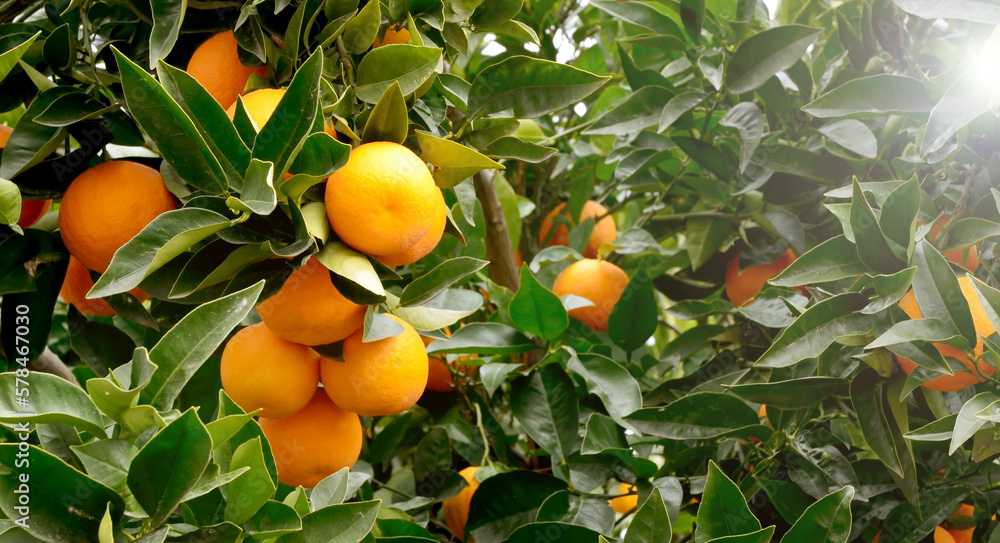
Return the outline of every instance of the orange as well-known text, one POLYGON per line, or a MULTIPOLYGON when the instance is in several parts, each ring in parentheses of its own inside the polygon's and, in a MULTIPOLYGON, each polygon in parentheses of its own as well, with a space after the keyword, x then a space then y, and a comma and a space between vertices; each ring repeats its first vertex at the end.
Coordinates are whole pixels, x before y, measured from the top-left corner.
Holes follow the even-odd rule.
POLYGON ((474 466, 468 466, 458 473, 465 479, 469 486, 463 488, 459 493, 443 502, 442 509, 446 524, 456 538, 465 541, 465 528, 469 515, 471 500, 480 483, 474 475, 480 467, 474 466))
POLYGON ((267 66, 251 68, 241 64, 238 55, 238 44, 232 31, 224 31, 209 38, 196 49, 188 63, 187 72, 203 86, 223 108, 229 108, 243 92, 251 75, 255 73, 261 76, 267 76, 267 66))
POLYGON ((733 258, 728 265, 725 277, 725 286, 726 294, 732 304, 738 307, 745 304, 758 294, 768 281, 777 274, 789 266, 795 259, 795 254, 789 248, 770 264, 750 266, 740 272, 740 252, 733 258))
MULTIPOLYGON (((933 343, 934 347, 944 356, 959 360, 970 371, 961 371, 949 376, 945 375, 931 380, 922 385, 928 389, 942 391, 955 391, 985 381, 975 371, 972 360, 967 353, 955 347, 942 343, 933 343)), ((992 334, 995 330, 979 300, 970 279, 966 277, 959 277, 959 282, 961 290, 969 305, 977 335, 986 336, 992 334)), ((898 303, 911 319, 924 318, 911 288, 898 303)), ((896 356, 901 368, 908 375, 916 368, 916 363, 900 356, 896 356)), ((980 359, 978 365, 979 371, 988 376, 995 372, 997 368, 980 359)), ((973 350, 976 356, 982 355, 984 348, 982 340, 978 340, 973 350)))
POLYGON ((157 170, 141 164, 125 160, 116 160, 102 163, 85 171, 74 179, 63 196, 59 214, 59 228, 66 247, 87 268, 104 273, 110 263, 115 252, 161 214, 177 208, 177 202, 167 189, 163 179, 157 170))
MULTIPOLYGON (((455 384, 454 377, 450 368, 452 365, 441 355, 428 355, 428 377, 426 389, 438 392, 452 392, 455 388, 455 384)), ((463 363, 469 359, 469 356, 463 356, 456 359, 453 364, 457 369, 467 376, 473 375, 476 370, 476 366, 463 363)), ((429 346, 436 339, 420 336, 425 346, 429 346)), ((477 358, 477 355, 472 355, 471 358, 477 358)), ((451 334, 446 331, 449 338, 451 334)))
MULTIPOLYGON (((952 537, 956 543, 971 543, 976 528, 972 527, 965 529, 949 529, 948 532, 952 537)), ((961 516, 972 517, 975 508, 969 504, 960 504, 958 508, 953 514, 953 516, 961 516)))
POLYGON ((291 486, 313 487, 326 477, 344 468, 353 466, 360 455, 363 436, 361 422, 357 415, 345 411, 332 402, 321 389, 317 389, 305 407, 290 417, 282 419, 260 418, 259 423, 272 449, 277 469, 279 481, 291 486))
MULTIPOLYGON (((967 248, 966 255, 963 255, 963 249, 956 249, 942 254, 946 259, 963 267, 969 270, 976 270, 979 264, 977 247, 974 245, 967 248)), ((928 236, 930 240, 936 239, 942 231, 942 227, 948 224, 949 220, 948 216, 943 216, 935 222, 928 236)), ((924 222, 917 222, 918 226, 925 224, 924 222)))
POLYGON ((345 410, 365 416, 380 416, 397 414, 413 406, 422 394, 428 379, 428 364, 426 351, 420 336, 409 324, 394 316, 389 316, 402 325, 404 331, 397 336, 366 343, 362 341, 363 330, 359 330, 343 341, 343 362, 323 359, 321 363, 321 378, 324 388, 331 399, 345 410))
MULTIPOLYGON (((617 229, 612 217, 607 214, 607 209, 602 205, 592 200, 588 200, 584 205, 580 214, 580 220, 603 217, 595 223, 590 237, 584 250, 584 255, 588 258, 595 258, 601 245, 613 242, 617 236, 617 229)), ((566 203, 561 203, 552 210, 542 221, 539 231, 539 244, 545 244, 553 227, 555 217, 562 215, 575 227, 578 223, 566 212, 566 203)), ((567 246, 569 242, 569 230, 565 223, 560 223, 547 246, 567 246)))
MULTIPOLYGON (((242 100, 247 113, 258 131, 266 124, 274 112, 285 93, 285 89, 259 89, 249 93, 242 97, 242 100)), ((234 119, 237 104, 235 101, 227 108, 227 113, 230 119, 234 119)))
POLYGON ((433 251, 440 241, 446 226, 447 219, 446 206, 443 196, 439 191, 439 202, 431 229, 414 245, 405 251, 393 255, 375 256, 375 258, 388 266, 400 266, 414 263, 433 251))
POLYGON ((404 44, 409 42, 411 38, 411 34, 407 28, 402 28, 398 30, 387 29, 382 40, 380 40, 376 37, 372 47, 374 49, 384 45, 397 44, 404 44))
POLYGON ((319 383, 319 355, 308 347, 282 339, 261 323, 240 329, 227 343, 221 358, 220 371, 223 388, 236 404, 248 413, 261 408, 260 416, 278 419, 290 417, 303 408, 313 396, 319 383))
POLYGON ((946 529, 941 526, 936 526, 934 532, 934 543, 956 543, 956 540, 952 536, 946 529))
MULTIPOLYGON (((94 284, 89 272, 75 257, 70 256, 65 278, 59 293, 61 298, 69 304, 73 305, 81 313, 87 315, 101 317, 113 316, 117 313, 102 299, 87 299, 86 294, 90 291, 94 284)), ((147 294, 136 288, 129 292, 142 301, 148 298, 147 294)))
POLYGON ((629 278, 621 268, 607 261, 591 259, 583 259, 570 265, 559 274, 554 283, 553 290, 560 297, 571 294, 590 300, 596 305, 572 309, 569 315, 580 320, 596 331, 603 331, 607 330, 609 316, 629 283, 629 278))
POLYGON ((278 293, 259 304, 257 310, 265 325, 281 338, 293 342, 312 346, 333 343, 348 337, 362 326, 366 308, 353 303, 342 295, 332 283, 329 270, 314 257, 310 257, 304 266, 291 274, 278 293))
MULTIPOLYGON (((16 224, 22 228, 27 228, 38 222, 50 208, 52 202, 51 198, 42 200, 22 200, 20 217, 16 224)), ((8 139, 13 130, 12 128, 5 125, 0 125, 0 151, 4 148, 8 139)))
POLYGON ((328 179, 325 196, 328 217, 332 227, 341 240, 364 253, 372 255, 394 255, 408 250, 420 241, 434 225, 438 214, 441 195, 424 161, 406 147, 392 142, 371 142, 352 149, 347 164, 332 174, 328 179))
POLYGON ((624 515, 630 512, 638 506, 638 495, 636 491, 636 487, 627 483, 623 482, 619 485, 617 494, 625 494, 631 492, 630 494, 610 499, 609 503, 616 512, 624 515))

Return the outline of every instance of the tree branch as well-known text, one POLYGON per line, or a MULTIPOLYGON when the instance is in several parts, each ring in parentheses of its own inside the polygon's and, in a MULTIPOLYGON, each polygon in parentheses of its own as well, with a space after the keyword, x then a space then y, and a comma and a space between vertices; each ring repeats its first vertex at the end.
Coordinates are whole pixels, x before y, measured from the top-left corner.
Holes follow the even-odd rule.
POLYGON ((80 386, 75 376, 60 358, 47 347, 35 361, 29 363, 30 370, 52 374, 65 379, 75 385, 80 386))
POLYGON ((476 195, 482 207, 485 221, 487 254, 490 261, 490 270, 492 279, 498 284, 514 291, 519 289, 519 276, 514 257, 514 250, 512 246, 502 207, 497 194, 492 175, 484 172, 478 172, 473 178, 476 195))

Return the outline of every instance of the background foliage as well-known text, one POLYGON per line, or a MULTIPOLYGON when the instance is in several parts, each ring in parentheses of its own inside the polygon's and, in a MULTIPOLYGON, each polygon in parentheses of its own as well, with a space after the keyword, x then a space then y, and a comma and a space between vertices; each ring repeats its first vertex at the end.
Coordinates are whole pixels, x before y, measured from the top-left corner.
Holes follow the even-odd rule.
MULTIPOLYGON (((927 340, 967 349, 977 338, 944 251, 977 245, 981 259, 974 283, 994 326, 1000 325, 995 236, 1000 235, 996 59, 1000 10, 988 4, 939 0, 784 1, 772 15, 762 3, 739 0, 562 1, 376 0, 132 1, 65 1, 7 3, 0 7, 0 108, 14 131, 0 162, 0 217, 13 224, 22 196, 55 198, 99 156, 134 157, 159 168, 185 207, 162 216, 119 252, 94 289, 118 311, 117 317, 90 320, 55 300, 67 258, 51 216, 34 229, 11 228, 0 244, 3 309, 0 331, 8 372, 0 375, 0 422, 31 422, 32 518, 26 530, 4 519, 1 541, 421 541, 450 539, 438 504, 464 486, 457 470, 484 464, 466 532, 479 543, 612 540, 626 528, 625 543, 680 541, 872 541, 922 541, 964 501, 975 507, 976 541, 1000 541, 991 513, 998 509, 998 380, 946 394, 919 387, 927 379, 954 370, 927 340), (278 485, 271 451, 257 424, 219 390, 218 348, 238 325, 256 322, 253 305, 277 289, 293 263, 319 249, 351 299, 400 316, 426 332, 451 326, 455 334, 430 348, 451 358, 475 353, 479 371, 451 393, 427 393, 418 406, 398 416, 367 419, 362 461, 308 491, 278 485), (337 267, 350 254, 324 227, 319 184, 346 160, 349 146, 323 134, 324 119, 352 141, 403 141, 431 164, 450 207, 449 233, 431 256, 395 272, 382 266, 337 267), (539 221, 560 201, 576 214, 589 197, 604 202, 616 220, 620 237, 600 253, 626 270, 631 281, 602 334, 566 316, 567 304, 549 291, 557 272, 579 257, 594 221, 584 221, 570 232, 570 247, 540 247, 539 221), (267 63, 274 77, 250 85, 289 88, 274 117, 255 138, 239 111, 235 123, 179 68, 207 34, 234 27, 247 63, 267 63), (722 294, 726 265, 738 251, 744 266, 769 262, 789 247, 801 256, 749 305, 736 308, 722 294), (14 404, 17 369, 47 346, 72 367, 77 383, 39 372, 30 376, 33 415, 14 404), (607 499, 619 494, 619 481, 636 485, 641 508, 634 515, 616 516, 607 499), (498 240, 483 204, 490 176, 510 240, 498 240), (931 304, 917 326, 896 305, 911 286, 931 304), (30 307, 31 353, 16 345, 16 305, 30 307), (409 28, 411 44, 370 48, 388 26, 409 28), (912 357, 920 367, 909 376, 900 372, 891 353, 912 357), (927 225, 942 215, 952 218, 941 235, 929 241, 927 225), (154 297, 145 307, 125 293, 137 285, 154 297), (528 118, 537 120, 543 135, 514 132, 528 118), (527 264, 513 274, 510 244, 527 264)), ((16 520, 17 432, 0 445, 0 511, 16 520)), ((995 366, 1000 346, 991 336, 984 357, 995 366)))

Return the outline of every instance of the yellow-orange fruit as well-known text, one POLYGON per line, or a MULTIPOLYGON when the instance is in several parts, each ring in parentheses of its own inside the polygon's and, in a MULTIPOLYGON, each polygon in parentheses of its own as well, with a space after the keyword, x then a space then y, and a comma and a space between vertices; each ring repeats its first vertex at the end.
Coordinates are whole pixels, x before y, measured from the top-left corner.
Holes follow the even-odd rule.
MULTIPOLYGON (((242 97, 242 100, 247 113, 258 131, 268 122, 281 100, 285 93, 285 89, 259 89, 249 93, 242 97)), ((227 109, 227 113, 230 119, 234 119, 237 103, 233 102, 227 109)))
POLYGON ((384 45, 397 44, 404 44, 409 42, 411 38, 411 34, 407 28, 401 28, 398 30, 387 29, 382 40, 375 38, 372 48, 377 48, 384 45))
MULTIPOLYGON (((581 209, 580 218, 581 222, 589 218, 603 217, 595 223, 590 237, 584 250, 584 256, 588 258, 596 258, 601 245, 613 242, 617 236, 617 230, 613 217, 607 214, 607 209, 602 205, 592 200, 588 200, 581 209)), ((578 223, 566 212, 566 203, 561 203, 552 210, 542 221, 539 231, 539 244, 545 244, 554 225, 554 218, 562 215, 575 227, 578 223)), ((569 230, 565 223, 560 223, 551 237, 548 246, 567 246, 569 242, 569 230)))
POLYGON ((474 475, 480 467, 470 465, 459 472, 469 485, 461 490, 458 494, 445 500, 442 505, 443 512, 446 524, 456 538, 465 541, 465 527, 468 520, 471 500, 480 483, 474 475))
POLYGON ((627 514, 637 507, 638 503, 638 495, 636 491, 636 487, 627 483, 622 482, 619 486, 617 494, 625 494, 631 492, 631 494, 612 498, 609 502, 613 509, 620 514, 627 514))
POLYGON ((255 73, 261 76, 267 76, 267 66, 250 68, 242 64, 238 56, 238 44, 232 31, 225 31, 214 35, 201 44, 195 51, 189 61, 186 71, 206 89, 223 108, 229 108, 243 92, 251 75, 255 73))
POLYGON ((261 408, 259 416, 278 419, 294 415, 308 403, 316 391, 319 381, 319 355, 308 347, 282 339, 261 323, 243 328, 226 343, 221 359, 220 371, 223 388, 236 404, 248 413, 261 408))
POLYGON ((607 261, 591 259, 583 259, 570 265, 559 274, 553 286, 553 290, 559 297, 571 294, 590 300, 596 305, 577 308, 569 311, 569 315, 580 320, 596 331, 603 331, 607 330, 609 316, 629 283, 629 278, 621 268, 607 261))
POLYGON ((345 410, 365 416, 381 416, 397 414, 413 406, 423 393, 428 379, 428 361, 423 341, 411 325, 394 316, 389 315, 403 327, 403 332, 396 336, 366 343, 362 341, 363 330, 359 330, 343 341, 343 362, 323 359, 321 363, 321 378, 324 388, 331 399, 345 410))
POLYGON ((371 142, 352 149, 347 164, 332 174, 327 181, 325 197, 328 217, 333 229, 341 240, 358 250, 369 255, 394 255, 408 250, 420 241, 435 224, 441 195, 425 163, 407 147, 391 142, 371 142))
POLYGON ((430 230, 414 245, 405 251, 393 255, 375 256, 375 258, 388 266, 400 266, 414 263, 433 251, 440 241, 446 226, 447 220, 447 208, 442 195, 430 230))
POLYGON ((755 297, 769 280, 789 266, 795 259, 795 254, 789 249, 782 253, 772 264, 749 266, 740 273, 740 256, 739 252, 730 262, 725 275, 725 288, 727 296, 732 304, 738 307, 743 305, 755 297))
POLYGON ((87 268, 104 273, 110 263, 115 252, 161 214, 177 208, 177 203, 158 171, 141 164, 125 160, 116 160, 102 163, 85 171, 74 179, 63 196, 59 213, 59 229, 66 246, 87 268))
POLYGON ((304 266, 291 274, 278 293, 258 305, 257 310, 265 325, 280 337, 292 342, 313 346, 337 342, 352 334, 362 326, 366 308, 352 302, 339 293, 331 280, 329 270, 314 257, 310 257, 304 266))
MULTIPOLYGON (((973 271, 977 269, 979 264, 977 247, 974 245, 969 247, 965 250, 961 249, 957 249, 943 253, 943 255, 946 259, 967 269, 973 271)), ((929 234, 929 239, 934 240, 939 236, 944 226, 948 224, 949 220, 948 216, 943 216, 934 223, 929 234)), ((921 222, 917 222, 918 227, 926 223, 921 222)))
MULTIPOLYGON (((948 533, 956 543, 971 543, 974 535, 975 527, 963 529, 948 529, 948 533)), ((972 517, 975 508, 972 505, 963 503, 959 505, 958 509, 953 514, 953 516, 963 516, 972 517)))
MULTIPOLYGON (((978 374, 972 361, 965 351, 943 343, 933 343, 933 345, 943 356, 953 358, 961 362, 969 371, 956 371, 953 375, 945 375, 931 380, 923 384, 925 388, 941 391, 955 391, 985 381, 978 374)), ((970 279, 961 276, 958 280, 962 292, 968 303, 972 316, 976 333, 983 336, 988 336, 996 331, 981 304, 970 279)), ((900 308, 912 319, 924 318, 912 289, 903 296, 899 303, 900 308)), ((897 356, 901 369, 908 375, 918 366, 909 359, 897 356)), ((998 369, 980 358, 978 368, 984 375, 991 376, 998 369)), ((982 340, 978 340, 973 350, 976 356, 982 355, 984 348, 982 340)))
MULTIPOLYGON (((60 296, 65 302, 74 306, 80 313, 91 316, 105 317, 117 314, 103 299, 87 299, 86 294, 93 288, 94 284, 89 272, 75 257, 70 256, 65 278, 60 290, 60 296)), ((129 292, 141 301, 146 300, 149 295, 136 288, 129 292)))
POLYGON ((313 487, 326 477, 344 468, 353 466, 359 457, 362 445, 363 434, 359 417, 338 407, 321 389, 317 389, 305 407, 290 417, 282 419, 259 418, 259 423, 272 449, 280 481, 291 486, 313 487))

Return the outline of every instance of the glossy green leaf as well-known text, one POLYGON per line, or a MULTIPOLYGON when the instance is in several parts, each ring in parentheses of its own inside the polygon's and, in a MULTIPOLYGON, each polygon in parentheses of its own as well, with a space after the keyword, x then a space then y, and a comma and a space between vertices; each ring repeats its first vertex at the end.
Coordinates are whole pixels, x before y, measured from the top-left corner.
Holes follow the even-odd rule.
POLYGON ((682 116, 698 105, 705 99, 707 95, 703 93, 695 91, 687 91, 679 94, 671 98, 663 109, 659 120, 658 131, 663 132, 668 128, 682 116))
POLYGON ((334 283, 337 288, 344 296, 358 304, 370 304, 379 303, 385 300, 385 290, 370 260, 364 255, 341 242, 335 241, 326 244, 323 249, 314 256, 338 278, 334 283))
POLYGON ((403 289, 399 302, 400 306, 417 306, 429 301, 460 281, 477 272, 486 266, 489 262, 469 257, 459 257, 444 262, 425 274, 415 279, 403 289))
POLYGON ((890 74, 879 74, 852 80, 822 95, 801 109, 807 113, 819 118, 844 117, 868 117, 895 114, 922 113, 930 112, 933 105, 928 91, 920 80, 905 76, 890 74))
POLYGON ((376 38, 381 20, 381 12, 379 2, 369 2, 351 19, 346 23, 343 33, 343 42, 349 52, 359 54, 369 49, 376 38))
POLYGON ((358 543, 364 540, 373 527, 381 504, 381 500, 332 505, 305 515, 302 519, 302 531, 285 535, 278 539, 278 543, 358 543))
POLYGON ((725 83, 731 93, 740 94, 757 89, 778 72, 789 68, 803 56, 808 48, 822 31, 821 29, 797 25, 786 25, 770 29, 750 37, 741 44, 727 66, 725 83))
POLYGON ((428 353, 454 354, 473 353, 482 355, 493 354, 515 354, 533 350, 538 347, 530 338, 510 327, 499 323, 471 323, 454 332, 451 338, 446 340, 437 340, 427 347, 428 353))
POLYGON ((852 522, 851 505, 855 492, 854 487, 847 486, 828 495, 809 506, 788 532, 782 537, 782 541, 790 543, 801 541, 821 541, 833 543, 847 543, 851 534, 852 522))
POLYGON ((952 438, 958 414, 953 414, 932 422, 920 428, 916 429, 904 434, 905 438, 915 441, 950 441, 952 438))
POLYGON ((473 536, 478 543, 501 543, 518 527, 534 521, 538 509, 549 495, 567 488, 566 483, 550 475, 524 470, 515 470, 497 474, 483 481, 472 497, 469 516, 466 526, 466 534, 473 536), (497 500, 495 496, 504 496, 505 500, 497 500))
POLYGON ((883 525, 890 526, 898 526, 898 530, 884 531, 879 541, 881 543, 918 543, 933 532, 935 528, 954 512, 963 499, 967 497, 970 489, 963 487, 938 487, 922 491, 919 509, 908 502, 902 502, 891 510, 886 517, 883 525))
POLYGON ((524 56, 512 56, 482 70, 472 83, 469 93, 469 117, 476 118, 506 111, 519 118, 533 118, 571 106, 601 88, 610 78, 595 75, 568 65, 524 56))
POLYGON ((256 539, 273 538, 299 531, 302 527, 302 520, 293 508, 283 503, 275 501, 267 501, 252 519, 243 525, 245 531, 256 539))
POLYGON ((624 418, 642 407, 642 396, 639 385, 626 368, 612 359, 593 353, 586 353, 571 357, 567 365, 568 369, 582 376, 586 382, 588 390, 599 397, 610 415, 620 424, 627 425, 624 418))
POLYGON ((658 34, 681 37, 683 34, 677 21, 648 4, 641 2, 620 3, 614 0, 594 0, 591 5, 611 15, 615 19, 624 21, 649 30, 658 34))
POLYGON ((646 499, 638 509, 625 535, 623 543, 659 543, 671 541, 672 535, 671 520, 658 487, 654 487, 646 499))
POLYGON ((732 395, 706 392, 699 392, 687 395, 664 407, 650 407, 638 410, 625 418, 626 422, 641 432, 674 440, 695 439, 711 439, 728 434, 738 429, 759 424, 757 413, 745 403, 732 395))
POLYGON ((619 347, 627 352, 633 351, 646 344, 647 340, 656 332, 659 322, 660 311, 656 299, 651 276, 643 266, 632 277, 612 311, 608 323, 608 333, 612 341, 619 347))
POLYGON ((518 378, 512 383, 511 394, 511 406, 514 416, 532 439, 553 456, 553 461, 562 462, 579 449, 581 441, 578 431, 579 423, 578 399, 574 391, 573 383, 561 367, 551 363, 528 376, 518 378))
POLYGON ((349 474, 349 468, 342 468, 342 469, 326 477, 315 486, 310 497, 310 505, 312 512, 328 506, 343 503, 347 498, 349 474))
POLYGON ((392 310, 395 314, 412 325, 418 330, 436 330, 453 325, 463 318, 477 311, 485 303, 482 295, 475 291, 464 289, 452 288, 446 290, 429 301, 417 306, 397 307, 392 310))
MULTIPOLYGON (((590 127, 582 132, 586 135, 617 135, 621 136, 635 134, 643 130, 657 125, 666 106, 675 99, 685 95, 673 97, 671 92, 665 88, 654 86, 649 86, 639 89, 613 108, 605 113, 590 127)), ((697 104, 699 100, 686 109, 689 109, 697 104)), ((692 95, 697 93, 692 92, 687 94, 692 95)), ((661 122, 661 132, 663 127, 661 122)))
POLYGON ((0 82, 2 82, 18 63, 18 62, 42 32, 40 30, 19 44, 0 54, 0 82))
POLYGON ((958 281, 948 262, 925 238, 916 245, 912 263, 918 267, 912 282, 915 297, 923 317, 940 319, 952 322, 969 343, 974 345, 978 341, 974 324, 969 307, 958 281))
POLYGON ((20 218, 22 202, 20 190, 16 184, 6 179, 0 178, 0 218, 1 224, 10 225, 15 225, 20 218))
POLYGON ((40 92, 30 103, 15 126, 2 151, 2 161, 0 161, 0 177, 9 180, 41 162, 49 155, 56 150, 65 139, 66 129, 59 127, 52 127, 43 125, 33 120, 59 98, 73 92, 66 87, 56 87, 40 92))
POLYGON ((225 514, 226 520, 238 524, 242 524, 254 516, 267 502, 273 495, 276 489, 275 483, 271 478, 266 467, 260 437, 245 442, 238 446, 233 453, 230 467, 230 471, 235 471, 245 467, 250 469, 227 485, 227 496, 225 514))
POLYGON ((452 188, 459 183, 486 169, 503 170, 503 166, 475 150, 460 143, 435 136, 419 130, 416 135, 424 160, 436 167, 433 176, 438 186, 444 189, 452 188))
POLYGON ((385 92, 371 111, 366 122, 362 136, 362 142, 366 143, 374 141, 389 141, 402 144, 406 138, 408 129, 407 109, 405 99, 400 89, 398 82, 394 82, 385 92))
POLYGON ((821 376, 808 376, 794 379, 761 383, 752 383, 735 385, 727 387, 731 392, 751 402, 764 404, 778 409, 797 410, 816 406, 822 403, 828 396, 847 394, 849 383, 843 379, 821 376))
POLYGON ((829 123, 818 128, 819 132, 842 147, 865 158, 875 158, 877 154, 877 139, 870 129, 860 121, 853 119, 843 119, 829 123))
POLYGON ((796 259, 790 266, 778 274, 769 281, 773 285, 789 287, 798 286, 853 277, 866 273, 867 269, 858 257, 856 246, 844 236, 840 235, 824 241, 796 259))
POLYGON ((887 383, 879 378, 874 370, 866 369, 852 380, 850 391, 852 402, 858 415, 858 424, 868 446, 891 472, 900 477, 915 477, 915 468, 913 455, 908 443, 904 441, 899 425, 893 417, 887 396, 887 383))
POLYGON ((51 374, 35 372, 29 377, 20 378, 12 372, 0 374, 0 384, 9 394, 0 395, 0 422, 11 424, 20 423, 49 424, 61 423, 68 424, 97 436, 104 436, 104 421, 98 408, 86 393, 76 384, 51 374), (18 402, 26 400, 24 404, 18 402))
POLYGON ((441 58, 442 51, 435 47, 425 47, 407 44, 393 44, 376 48, 364 56, 358 66, 355 90, 358 98, 367 103, 374 104, 380 99, 387 89, 397 82, 404 97, 412 94, 433 76, 441 58))
POLYGON ((580 525, 557 522, 539 522, 524 525, 516 529, 504 542, 509 543, 536 543, 540 538, 546 542, 557 543, 597 543, 600 533, 580 525))
POLYGON ((545 340, 550 340, 560 335, 569 326, 569 317, 559 297, 550 290, 540 284, 527 266, 523 265, 520 271, 520 287, 511 300, 508 310, 514 324, 527 332, 545 340))
POLYGON ((966 402, 959 411, 949 446, 949 456, 957 450, 981 428, 988 422, 984 418, 977 417, 978 413, 1000 399, 994 394, 990 392, 981 392, 966 402))
POLYGON ((697 528, 694 539, 695 543, 704 543, 720 537, 749 534, 761 529, 760 523, 750 510, 738 486, 721 471, 714 461, 709 461, 707 478, 705 488, 697 514, 697 528))
POLYGON ((875 321, 874 316, 857 313, 867 305, 867 297, 856 293, 845 293, 824 300, 812 306, 779 335, 765 353, 754 364, 761 367, 785 367, 806 359, 818 356, 836 341, 844 337, 861 336, 871 331, 875 321))
POLYGON ((259 133, 254 141, 252 157, 261 161, 274 163, 275 178, 284 174, 301 145, 301 140, 312 132, 316 123, 316 114, 319 103, 320 82, 323 71, 324 58, 321 49, 316 49, 296 72, 291 82, 264 126, 259 128, 259 133))
POLYGON ((157 62, 168 55, 176 42, 184 20, 184 16, 188 6, 187 0, 169 0, 150 3, 153 23, 149 38, 149 60, 151 69, 156 68, 157 62))
POLYGON ((499 387, 507 380, 507 376, 516 371, 522 366, 519 364, 489 363, 479 367, 479 375, 489 396, 492 396, 499 387))

